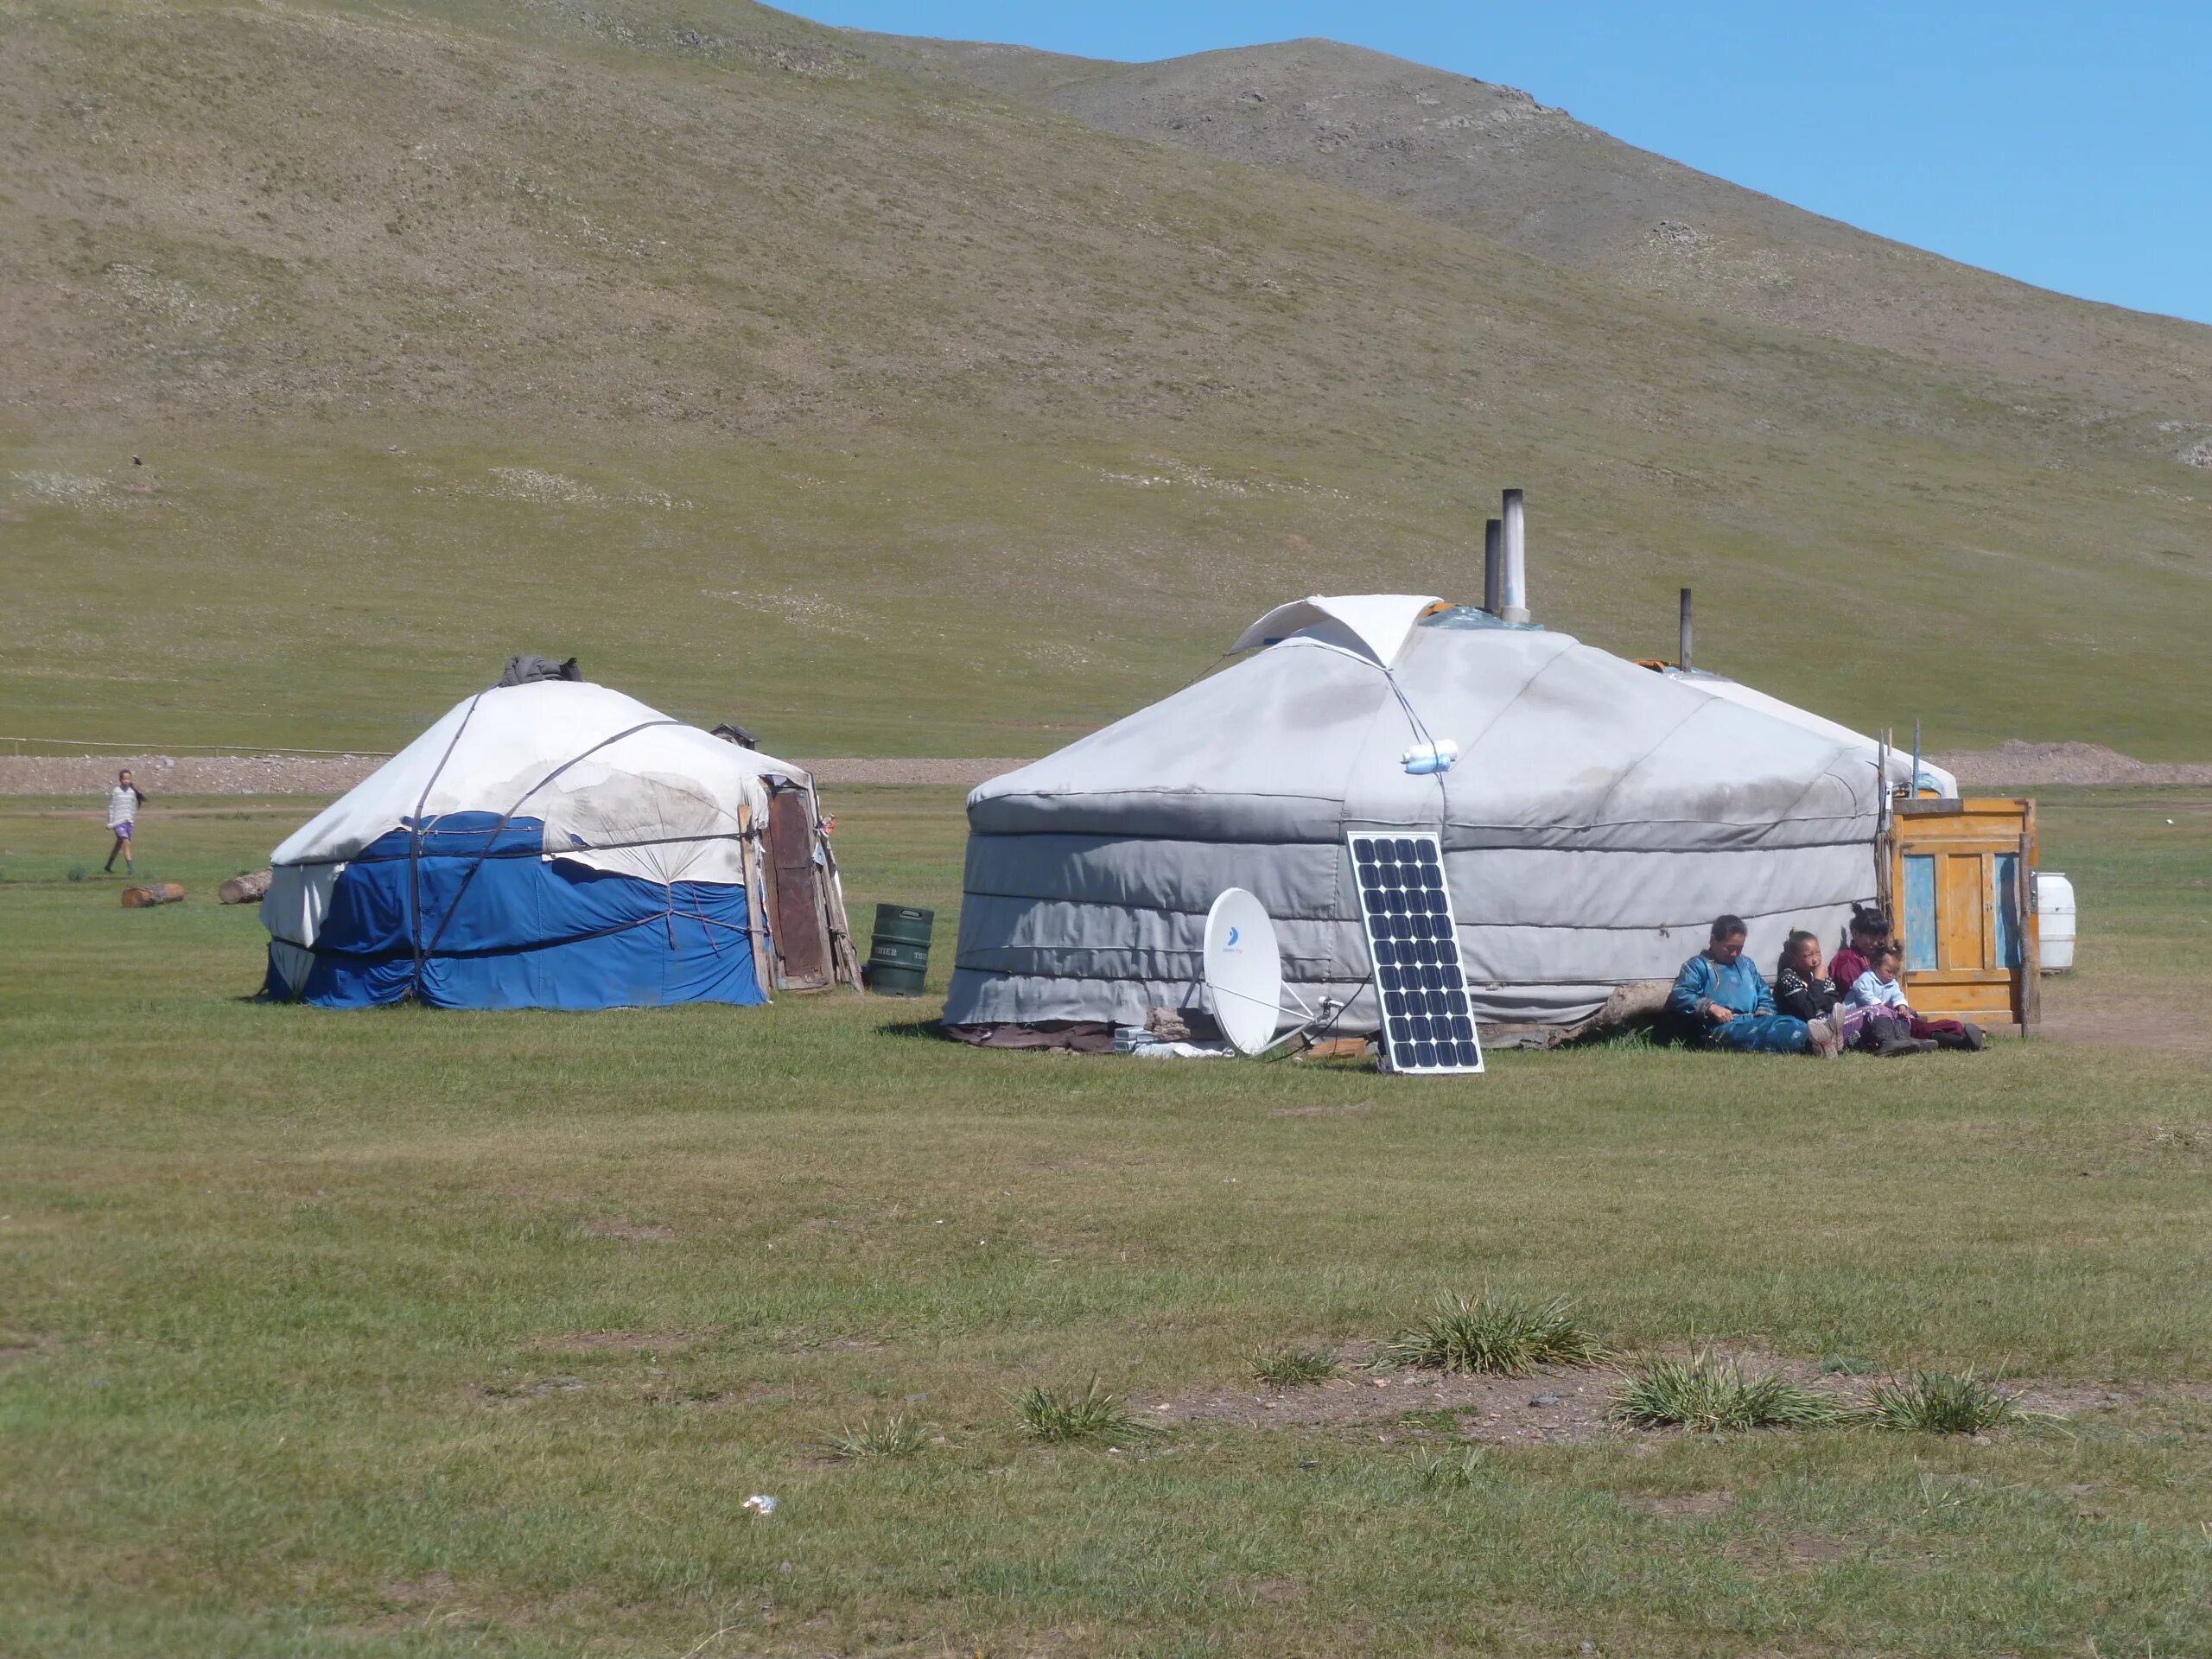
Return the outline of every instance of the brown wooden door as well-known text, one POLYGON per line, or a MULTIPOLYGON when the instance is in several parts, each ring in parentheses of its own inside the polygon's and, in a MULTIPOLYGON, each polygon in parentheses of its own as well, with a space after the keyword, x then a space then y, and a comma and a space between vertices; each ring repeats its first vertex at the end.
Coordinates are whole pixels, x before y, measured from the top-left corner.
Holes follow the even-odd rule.
POLYGON ((771 795, 767 835, 771 916, 778 988, 798 990, 823 989, 832 984, 834 974, 819 870, 815 861, 815 830, 807 797, 800 789, 779 789, 771 795))
POLYGON ((1929 1017, 1963 1018, 1985 1024, 2011 1022, 2024 1029, 2037 1019, 2037 969, 2039 941, 2030 894, 2036 847, 2034 804, 2019 798, 1899 801, 1890 836, 1890 891, 1897 934, 1904 948, 1903 980, 1913 1006, 1929 1017))

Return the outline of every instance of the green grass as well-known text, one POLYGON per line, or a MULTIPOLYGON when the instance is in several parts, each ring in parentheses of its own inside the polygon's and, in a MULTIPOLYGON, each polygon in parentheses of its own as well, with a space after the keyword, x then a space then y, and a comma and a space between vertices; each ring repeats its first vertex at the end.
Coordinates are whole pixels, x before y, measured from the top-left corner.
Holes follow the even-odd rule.
POLYGON ((1468 1447, 1455 1453, 1438 1452, 1426 1449, 1417 1450, 1408 1463, 1415 1486, 1423 1491, 1449 1493, 1465 1491, 1481 1484, 1490 1471, 1485 1454, 1480 1447, 1468 1447))
POLYGON ((837 1456, 849 1459, 910 1457, 921 1450, 928 1437, 923 1426, 906 1414, 895 1412, 881 1416, 871 1416, 841 1430, 830 1440, 830 1448, 837 1456))
POLYGON ((2019 1422, 2023 1419, 2014 1397, 1970 1368, 1958 1373, 1936 1370, 1921 1370, 1904 1378, 1878 1381, 1869 1390, 1861 1414, 1872 1426, 1899 1431, 1940 1434, 1974 1433, 2019 1422))
POLYGON ((1113 1440, 1140 1438, 1147 1431, 1133 1418, 1124 1401, 1103 1387, 1096 1375, 1082 1390, 1042 1385, 1026 1387, 1015 1398, 1016 1413, 1025 1431, 1046 1443, 1104 1442, 1113 1440))
POLYGON ((1390 1336, 1376 1354, 1378 1365, 1427 1367, 1448 1372, 1515 1376, 1524 1376, 1541 1364, 1581 1365, 1595 1363, 1605 1351, 1565 1299, 1539 1300, 1484 1291, 1474 1298, 1448 1293, 1390 1336))
POLYGON ((1675 1427, 1708 1433, 1775 1427, 1814 1427, 1831 1426, 1842 1420, 1843 1413, 1834 1399, 1772 1374, 1750 1371, 1701 1351, 1688 1357, 1664 1356, 1647 1359, 1624 1373, 1615 1389, 1612 1413, 1620 1421, 1639 1427, 1675 1427))
POLYGON ((1334 1351, 1325 1346, 1273 1346, 1255 1350, 1249 1364, 1253 1378, 1272 1387, 1293 1387, 1331 1380, 1342 1370, 1334 1351))
MULTIPOLYGON (((1391 1079, 1355 1063, 1185 1068, 969 1050, 926 1035, 930 1004, 830 998, 609 1014, 334 1014, 252 1003, 262 937, 251 912, 211 904, 212 887, 296 825, 302 803, 161 801, 141 828, 143 862, 191 890, 184 904, 124 912, 117 878, 65 879, 107 845, 96 803, 0 803, 0 1650, 31 1656, 650 1656, 742 1653, 1573 1651, 1953 1654, 2187 1653, 2212 1649, 2212 1311, 2203 1295, 2206 1063, 2190 1052, 2002 1042, 1960 1064, 1796 1065, 1669 1051, 1499 1054, 1479 1080, 1391 1079), (1085 1446, 1039 1441, 1009 1408, 1023 1386, 1087 1380, 1128 1401, 1255 1395, 1249 1357, 1287 1333, 1344 1352, 1385 1337, 1440 1283, 1574 1300, 1589 1329, 1628 1351, 1713 1345, 2134 1385, 2059 1436, 1772 1433, 1489 1445, 1465 1493, 1422 1490, 1401 1414, 1428 1403, 1421 1372, 1365 1376, 1374 1421, 1308 1429, 1200 1421, 1085 1446), (910 1458, 824 1455, 839 1432, 906 1412, 947 1441, 910 1458), (1726 1491, 1726 1507, 1685 1522, 1624 1500, 1726 1491)), ((2193 984, 2212 925, 2212 791, 2088 794, 2048 804, 2046 847, 2082 887, 2083 968, 2046 988, 2053 1012, 2193 984)), ((960 826, 954 791, 844 790, 832 801, 852 898, 935 905, 941 990, 957 909, 960 826)))

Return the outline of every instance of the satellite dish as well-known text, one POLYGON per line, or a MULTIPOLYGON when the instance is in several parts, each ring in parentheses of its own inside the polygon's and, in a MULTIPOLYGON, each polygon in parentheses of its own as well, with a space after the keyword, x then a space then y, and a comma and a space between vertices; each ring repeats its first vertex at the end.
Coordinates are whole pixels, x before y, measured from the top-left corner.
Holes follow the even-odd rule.
POLYGON ((1245 1055, 1257 1055, 1272 1045, 1282 1017, 1282 975, 1277 936, 1272 921, 1254 893, 1232 887, 1222 892, 1208 912, 1205 938, 1204 975, 1217 1020, 1230 1043, 1245 1055))

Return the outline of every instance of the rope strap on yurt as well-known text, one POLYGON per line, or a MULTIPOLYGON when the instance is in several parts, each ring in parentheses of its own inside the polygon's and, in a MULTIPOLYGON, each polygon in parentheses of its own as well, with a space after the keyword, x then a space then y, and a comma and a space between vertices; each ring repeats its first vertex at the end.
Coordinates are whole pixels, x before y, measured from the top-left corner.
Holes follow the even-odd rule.
MULTIPOLYGON (((498 837, 531 797, 591 755, 643 730, 662 726, 680 726, 683 722, 665 717, 638 723, 607 737, 561 764, 526 790, 504 814, 485 838, 485 848, 469 864, 427 946, 419 943, 419 893, 415 922, 417 940, 410 994, 419 995, 426 957, 437 948, 446 929, 498 837)), ((418 822, 416 835, 419 842, 421 831, 418 822)))
POLYGON ((471 698, 461 722, 423 787, 418 799, 412 823, 409 853, 410 931, 413 957, 410 991, 419 991, 426 951, 421 935, 420 864, 424 836, 424 817, 428 798, 464 734, 484 692, 471 698))

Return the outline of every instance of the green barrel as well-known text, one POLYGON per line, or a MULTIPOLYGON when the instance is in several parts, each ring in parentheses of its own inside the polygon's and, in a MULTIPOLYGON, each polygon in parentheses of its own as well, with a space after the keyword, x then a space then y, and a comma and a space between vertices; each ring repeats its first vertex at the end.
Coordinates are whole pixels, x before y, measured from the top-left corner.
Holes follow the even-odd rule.
POLYGON ((876 906, 870 957, 868 964, 868 984, 872 992, 881 995, 909 996, 921 995, 928 965, 934 913, 931 909, 884 903, 876 906))

